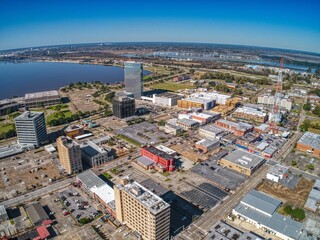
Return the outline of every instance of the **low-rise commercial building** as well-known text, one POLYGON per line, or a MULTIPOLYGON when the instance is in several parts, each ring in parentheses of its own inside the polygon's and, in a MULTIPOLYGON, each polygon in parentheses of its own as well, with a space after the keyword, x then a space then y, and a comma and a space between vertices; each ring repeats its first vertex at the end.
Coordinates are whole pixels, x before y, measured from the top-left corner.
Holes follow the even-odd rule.
POLYGON ((92 198, 100 202, 112 216, 116 217, 115 208, 115 200, 114 191, 112 187, 111 187, 99 177, 92 171, 88 170, 78 174, 76 178, 82 189, 92 198))
POLYGON ((154 94, 153 97, 153 104, 165 106, 176 106, 179 100, 183 98, 183 95, 174 94, 174 93, 165 92, 165 93, 158 94, 154 94))
POLYGON ((174 135, 176 135, 184 130, 182 129, 184 128, 182 128, 178 126, 167 123, 167 124, 164 125, 166 126, 159 126, 159 129, 165 132, 166 133, 174 135))
POLYGON ((25 208, 25 210, 32 223, 36 226, 38 226, 42 224, 42 222, 49 219, 49 217, 42 206, 38 203, 33 203, 35 204, 30 205, 25 208))
POLYGON ((238 123, 232 122, 224 119, 220 119, 215 122, 216 125, 225 129, 232 133, 236 136, 242 136, 252 131, 253 130, 253 126, 249 124, 241 122, 236 122, 238 123))
POLYGON ((207 139, 203 139, 197 142, 196 141, 195 147, 197 150, 198 151, 202 151, 203 153, 207 153, 209 151, 216 149, 220 147, 220 141, 216 139, 214 140, 207 139))
POLYGON ((198 97, 191 97, 189 98, 178 100, 178 107, 181 108, 187 109, 196 108, 200 108, 206 110, 208 110, 214 107, 215 106, 215 102, 213 99, 209 99, 198 97))
POLYGON ((266 178, 275 182, 279 182, 279 180, 283 179, 288 177, 288 174, 289 168, 285 166, 278 164, 269 169, 269 171, 267 173, 266 178))
POLYGON ((81 154, 80 145, 69 137, 62 136, 57 139, 57 146, 59 157, 60 164, 61 164, 68 174, 70 174, 82 172, 83 168, 81 158, 81 154))
POLYGON ((247 107, 243 107, 239 108, 231 115, 236 118, 243 119, 260 123, 263 123, 267 121, 268 120, 268 116, 267 113, 264 112, 255 108, 247 107))
POLYGON ((320 199, 320 181, 318 178, 315 182, 313 187, 310 192, 308 196, 308 198, 304 206, 304 208, 310 211, 315 212, 316 212, 319 207, 320 199))
POLYGON ((173 157, 167 153, 152 146, 147 146, 142 148, 141 149, 141 155, 146 157, 153 161, 155 163, 161 168, 165 171, 174 171, 175 169, 175 161, 174 157, 173 157))
POLYGON ((211 114, 201 113, 193 113, 191 116, 192 119, 196 121, 200 121, 202 125, 203 124, 206 124, 214 121, 219 119, 221 115, 216 113, 215 115, 215 113, 211 114))
POLYGON ((99 166, 105 163, 114 159, 114 151, 109 147, 101 147, 90 141, 86 141, 88 142, 85 142, 80 145, 82 158, 90 167, 94 167, 99 166))
POLYGON ((85 134, 84 127, 79 125, 71 125, 67 127, 64 131, 64 132, 68 137, 73 138, 77 137, 77 136, 85 134))
POLYGON ((41 107, 53 105, 62 103, 61 102, 61 99, 59 95, 58 91, 54 90, 50 91, 46 91, 33 93, 29 93, 25 94, 25 106, 28 108, 41 107))
POLYGON ((0 223, 5 221, 9 220, 9 219, 6 209, 4 205, 0 205, 0 223))
POLYGON ((264 159, 260 157, 250 153, 239 150, 235 150, 219 160, 220 165, 224 166, 247 176, 251 176, 265 161, 264 159))
POLYGON ((282 215, 277 212, 277 210, 281 204, 279 200, 262 193, 255 190, 251 190, 232 211, 233 214, 240 219, 245 221, 253 225, 258 228, 271 233, 280 238, 286 240, 294 240, 299 239, 301 233, 303 228, 303 223, 298 222, 287 216, 282 215))
POLYGON ((186 130, 191 130, 191 129, 199 127, 199 125, 200 125, 198 121, 196 121, 189 119, 181 119, 176 122, 177 126, 179 126, 186 130))
POLYGON ((170 205, 163 200, 151 191, 136 182, 130 182, 127 180, 123 180, 122 184, 114 185, 116 212, 116 219, 125 224, 131 229, 137 231, 141 235, 142 239, 151 240, 166 240, 170 239, 170 205))
POLYGON ((217 138, 218 138, 224 134, 225 130, 222 128, 215 125, 205 125, 207 126, 200 127, 198 132, 201 137, 207 138, 213 140, 217 138))
POLYGON ((311 154, 313 154, 319 157, 320 157, 320 135, 310 132, 305 132, 302 137, 301 137, 297 143, 296 148, 301 151, 311 154))

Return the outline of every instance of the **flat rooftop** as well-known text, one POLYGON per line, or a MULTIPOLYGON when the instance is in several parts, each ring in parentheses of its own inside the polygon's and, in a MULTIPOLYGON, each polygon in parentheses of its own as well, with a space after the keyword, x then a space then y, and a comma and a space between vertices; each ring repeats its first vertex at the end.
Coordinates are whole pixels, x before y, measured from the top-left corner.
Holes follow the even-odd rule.
POLYGON ((172 149, 163 145, 159 145, 155 147, 160 150, 169 154, 170 155, 177 154, 175 153, 177 152, 172 149))
POLYGON ((118 185, 118 189, 122 189, 125 191, 147 208, 151 213, 156 214, 168 208, 170 208, 170 205, 164 201, 158 196, 140 184, 136 182, 132 182, 124 186, 122 185, 118 185))
POLYGON ((0 159, 3 158, 11 156, 22 153, 24 151, 21 145, 17 144, 15 145, 9 145, 1 146, 0 149, 0 159))
POLYGON ((235 212, 240 215, 253 220, 268 228, 294 239, 299 239, 300 233, 303 227, 303 223, 298 222, 287 216, 282 215, 276 212, 277 209, 282 202, 278 200, 263 193, 253 190, 248 193, 234 209, 235 212))
POLYGON ((261 117, 265 117, 267 114, 264 112, 260 110, 258 110, 254 108, 248 107, 241 107, 243 108, 239 108, 234 112, 247 114, 252 115, 253 115, 261 117))
POLYGON ((198 122, 193 120, 184 118, 185 119, 180 119, 176 122, 179 123, 180 123, 192 126, 193 125, 198 124, 198 122))
POLYGON ((80 145, 75 141, 74 142, 71 138, 63 136, 62 136, 60 137, 62 141, 64 146, 68 148, 72 148, 72 147, 80 145))
POLYGON ((173 159, 172 156, 167 153, 163 151, 158 149, 158 148, 151 146, 147 146, 143 148, 145 149, 153 154, 158 156, 168 161, 172 160, 173 159))
POLYGON ((303 135, 299 140, 298 143, 306 145, 311 147, 315 149, 320 149, 320 135, 310 132, 306 131, 303 135))
POLYGON ((217 140, 211 140, 206 138, 204 139, 203 139, 195 143, 198 145, 204 146, 208 148, 215 145, 221 141, 217 140))
POLYGON ((286 173, 288 172, 289 168, 285 166, 278 164, 276 164, 276 165, 269 169, 268 174, 271 174, 275 176, 281 176, 286 173))
POLYGON ((206 131, 216 134, 220 134, 220 133, 224 132, 224 129, 218 126, 214 125, 206 125, 202 127, 199 129, 206 131))
POLYGON ((106 183, 105 184, 99 187, 93 186, 95 187, 90 188, 90 192, 91 191, 96 194, 99 198, 107 204, 114 201, 115 199, 114 193, 114 189, 111 187, 106 183))
POLYGON ((25 100, 37 98, 42 98, 47 97, 54 98, 52 97, 60 98, 59 94, 57 90, 53 90, 49 91, 45 91, 41 92, 29 93, 25 94, 25 100))
POLYGON ((223 158, 224 159, 228 161, 236 164, 248 169, 251 169, 255 167, 261 163, 264 159, 263 158, 256 155, 252 154, 251 153, 239 150, 235 150, 223 158))
POLYGON ((80 147, 83 152, 90 157, 94 157, 99 154, 109 153, 108 149, 100 147, 94 143, 90 141, 88 141, 81 144, 80 147))
POLYGON ((164 92, 164 93, 157 94, 156 97, 169 98, 181 98, 184 96, 176 94, 168 92, 164 92))
POLYGON ((22 114, 15 118, 15 121, 20 120, 31 120, 39 116, 39 115, 43 115, 43 112, 34 112, 26 111, 22 113, 22 114))
POLYGON ((91 170, 87 170, 77 175, 77 178, 89 189, 93 188, 91 187, 96 187, 98 188, 106 184, 106 183, 93 172, 91 170))
POLYGON ((79 125, 70 125, 64 130, 67 132, 75 131, 76 130, 83 129, 83 126, 79 125))
POLYGON ((216 121, 219 122, 220 122, 229 126, 232 126, 237 128, 238 129, 249 129, 253 128, 253 125, 242 122, 234 122, 223 119, 220 119, 216 121))
POLYGON ((169 192, 171 191, 165 188, 159 183, 158 183, 151 179, 147 179, 139 183, 143 186, 155 194, 160 197, 164 195, 169 192))

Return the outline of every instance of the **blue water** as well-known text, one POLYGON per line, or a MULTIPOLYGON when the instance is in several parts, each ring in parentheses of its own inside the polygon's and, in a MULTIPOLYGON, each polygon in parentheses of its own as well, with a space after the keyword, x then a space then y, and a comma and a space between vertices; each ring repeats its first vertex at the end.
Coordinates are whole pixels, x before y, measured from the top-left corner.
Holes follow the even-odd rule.
MULTIPOLYGON (((58 89, 71 83, 99 81, 106 83, 124 82, 124 73, 123 68, 119 67, 84 64, 64 63, 29 62, 31 63, 0 63, 0 99, 9 98, 16 96, 24 96, 25 93, 58 89)), ((145 70, 144 74, 148 74, 149 72, 145 70)))

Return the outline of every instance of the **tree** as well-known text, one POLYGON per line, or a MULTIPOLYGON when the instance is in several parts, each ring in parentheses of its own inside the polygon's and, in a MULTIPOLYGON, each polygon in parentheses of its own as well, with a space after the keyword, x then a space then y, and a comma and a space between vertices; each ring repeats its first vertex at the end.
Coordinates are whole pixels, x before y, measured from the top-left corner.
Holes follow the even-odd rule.
POLYGON ((166 122, 164 120, 160 120, 158 123, 158 126, 165 126, 166 122))
POLYGON ((303 109, 306 111, 312 110, 311 109, 311 105, 309 101, 307 103, 303 105, 303 109))

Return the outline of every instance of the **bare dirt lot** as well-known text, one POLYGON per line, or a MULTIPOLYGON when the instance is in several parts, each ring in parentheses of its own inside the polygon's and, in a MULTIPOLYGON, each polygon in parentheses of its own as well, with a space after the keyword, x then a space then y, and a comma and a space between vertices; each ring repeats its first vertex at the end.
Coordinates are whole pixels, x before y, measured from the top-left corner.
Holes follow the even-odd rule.
POLYGON ((71 111, 74 112, 80 111, 83 112, 89 112, 94 110, 98 110, 100 106, 96 103, 91 100, 94 98, 88 97, 87 99, 87 96, 89 96, 95 92, 96 92, 96 89, 81 89, 83 90, 75 89, 71 89, 73 90, 64 95, 66 95, 72 103, 70 107, 71 111))
POLYGON ((257 186, 257 190, 258 190, 271 195, 281 200, 285 203, 287 203, 296 207, 303 207, 310 191, 313 185, 313 182, 307 179, 303 178, 301 178, 296 188, 292 190, 287 188, 280 184, 265 179, 257 186))

